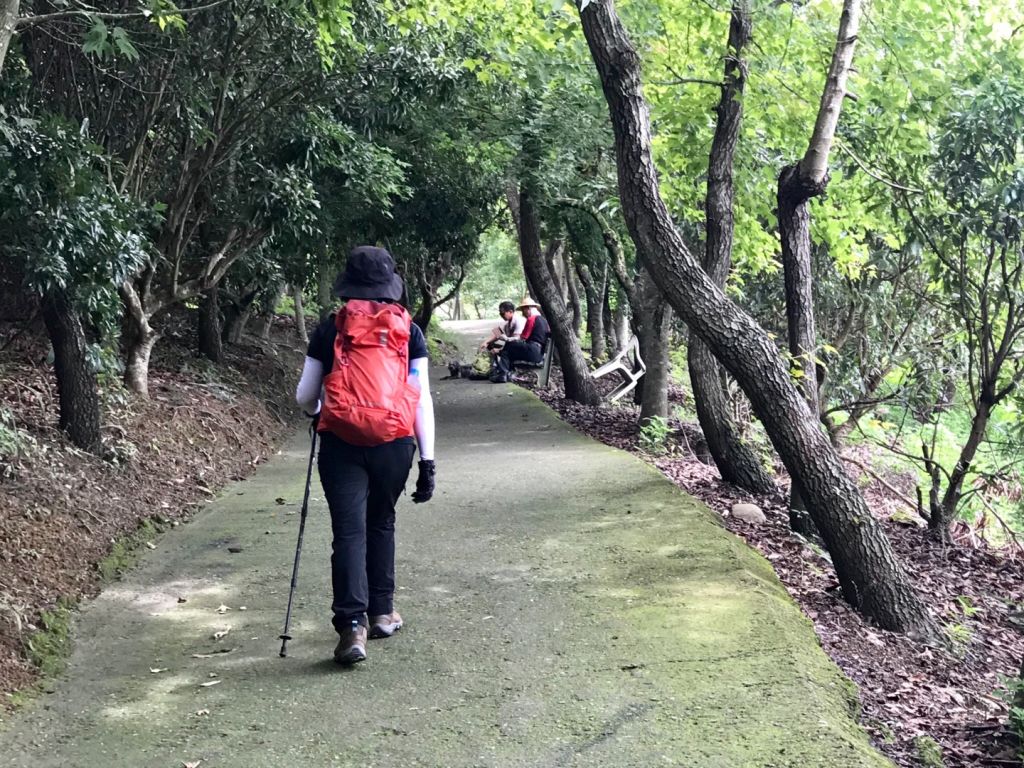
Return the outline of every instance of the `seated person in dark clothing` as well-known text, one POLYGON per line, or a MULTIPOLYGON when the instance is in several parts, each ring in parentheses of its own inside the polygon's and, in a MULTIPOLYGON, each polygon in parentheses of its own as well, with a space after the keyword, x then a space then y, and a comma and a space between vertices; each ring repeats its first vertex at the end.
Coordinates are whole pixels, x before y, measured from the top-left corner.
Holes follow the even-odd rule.
POLYGON ((514 363, 520 361, 541 363, 550 334, 550 325, 540 312, 540 305, 527 295, 518 308, 526 319, 526 324, 521 334, 521 339, 507 342, 496 359, 496 370, 490 380, 495 383, 510 382, 514 363))

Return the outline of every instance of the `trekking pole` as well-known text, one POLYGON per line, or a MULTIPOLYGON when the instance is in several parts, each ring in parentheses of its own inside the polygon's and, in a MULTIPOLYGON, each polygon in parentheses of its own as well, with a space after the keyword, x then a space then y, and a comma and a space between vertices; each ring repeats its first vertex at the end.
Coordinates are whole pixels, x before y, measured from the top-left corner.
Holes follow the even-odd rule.
POLYGON ((289 596, 283 633, 279 636, 282 641, 279 657, 283 658, 287 656, 286 646, 288 641, 292 639, 289 633, 290 622, 294 596, 296 590, 298 570, 304 533, 308 510, 308 503, 310 492, 312 470, 317 440, 316 423, 315 418, 311 428, 312 437, 310 454, 303 501, 301 509, 298 538, 292 573, 289 596))

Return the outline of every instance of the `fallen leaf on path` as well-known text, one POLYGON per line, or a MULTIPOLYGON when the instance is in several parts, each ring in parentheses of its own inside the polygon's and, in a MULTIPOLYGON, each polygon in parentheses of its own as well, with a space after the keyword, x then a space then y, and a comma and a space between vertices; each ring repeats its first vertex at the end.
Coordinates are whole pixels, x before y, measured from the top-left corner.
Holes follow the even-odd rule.
POLYGON ((183 597, 178 597, 176 601, 180 604, 185 603, 187 602, 187 598, 183 597))
POLYGON ((283 497, 276 497, 275 502, 279 505, 283 505, 287 503, 285 498, 283 497))
POLYGON ((168 671, 169 668, 150 668, 149 671, 154 674, 158 674, 163 672, 168 671))
POLYGON ((223 681, 219 679, 214 679, 216 680, 211 680, 200 684, 200 687, 208 688, 217 685, 223 681))
POLYGON ((150 542, 146 542, 146 547, 152 550, 156 550, 156 546, 154 543, 150 542))
POLYGON ((182 763, 182 768, 199 768, 203 760, 199 760, 194 762, 184 761, 182 763))
POLYGON ((220 614, 224 614, 230 610, 231 610, 229 606, 222 604, 217 608, 217 612, 220 614))
POLYGON ((207 716, 211 713, 209 709, 200 709, 195 712, 195 715, 200 717, 207 716))
POLYGON ((230 628, 226 628, 226 629, 218 631, 213 634, 213 639, 220 640, 226 636, 230 632, 230 628))
POLYGON ((245 611, 247 610, 247 606, 239 606, 238 610, 241 611, 245 611))

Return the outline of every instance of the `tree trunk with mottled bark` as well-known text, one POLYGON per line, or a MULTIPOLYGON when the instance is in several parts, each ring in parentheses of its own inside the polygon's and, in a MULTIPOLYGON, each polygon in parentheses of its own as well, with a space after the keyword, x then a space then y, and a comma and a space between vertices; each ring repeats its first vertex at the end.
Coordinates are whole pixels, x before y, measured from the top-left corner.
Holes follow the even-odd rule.
POLYGON ((614 356, 619 351, 617 347, 615 333, 615 320, 611 305, 611 281, 607 269, 604 274, 605 278, 602 286, 601 305, 602 326, 604 333, 604 344, 608 352, 609 357, 614 356))
MULTIPOLYGON (((703 267, 718 288, 724 289, 731 267, 734 227, 734 191, 733 176, 734 158, 742 121, 742 97, 746 80, 746 63, 742 57, 751 37, 752 24, 748 0, 735 0, 732 9, 722 91, 717 108, 717 121, 709 158, 707 191, 705 205, 707 231, 703 267)), ((734 423, 725 373, 711 352, 698 336, 692 336, 688 348, 688 367, 697 416, 712 458, 723 480, 753 493, 766 494, 776 491, 774 482, 755 452, 743 439, 739 426, 734 423)))
POLYGON ((637 321, 637 336, 640 355, 646 366, 646 373, 638 383, 641 410, 640 415, 641 425, 648 423, 655 417, 667 419, 669 414, 668 395, 668 385, 670 369, 670 351, 673 311, 647 270, 642 269, 635 286, 634 316, 637 321))
POLYGON ((586 319, 586 324, 591 343, 591 359, 596 362, 602 360, 606 354, 606 347, 602 308, 604 292, 602 285, 604 281, 594 276, 593 272, 586 264, 577 264, 577 275, 584 288, 587 306, 586 319))
POLYGON ((89 360, 86 336, 79 316, 64 289, 57 289, 42 298, 42 314, 54 352, 54 362, 59 400, 59 426, 78 448, 97 454, 101 451, 101 409, 96 374, 89 360))
POLYGON ((20 0, 0 0, 0 74, 2 74, 4 65, 11 41, 13 37, 19 13, 20 4, 20 0))
POLYGON ((274 284, 272 291, 265 294, 262 304, 260 314, 260 322, 258 326, 257 335, 260 340, 264 342, 269 342, 270 333, 275 317, 276 308, 285 294, 286 285, 282 282, 278 282, 274 284))
POLYGON ((333 283, 335 278, 334 269, 328 256, 325 251, 320 257, 317 278, 317 300, 319 307, 319 317, 321 321, 325 320, 333 310, 336 303, 333 294, 333 283))
POLYGON ((200 302, 197 333, 197 343, 199 354, 218 364, 224 362, 224 358, 218 286, 214 286, 204 292, 200 302))
MULTIPOLYGON (((843 101, 859 28, 860 0, 844 0, 836 43, 808 149, 799 163, 785 167, 778 178, 777 211, 782 251, 789 350, 791 357, 791 370, 799 377, 799 386, 812 413, 820 413, 817 345, 814 310, 809 200, 824 193, 828 183, 828 160, 843 101)), ((798 479, 793 477, 790 504, 790 525, 793 530, 806 535, 817 535, 807 508, 807 502, 798 479)))
POLYGON ((303 289, 299 286, 294 286, 292 290, 294 319, 296 328, 297 340, 304 345, 308 345, 309 340, 305 315, 303 289))
POLYGON ((582 327, 583 314, 576 274, 573 265, 573 260, 567 248, 563 253, 564 269, 568 291, 568 299, 572 315, 572 324, 574 335, 579 339, 579 334, 582 327))
POLYGON ((833 561, 846 600, 864 614, 889 630, 914 632, 924 637, 940 637, 938 627, 913 589, 886 536, 865 503, 858 488, 790 378, 789 369, 768 334, 719 290, 685 245, 662 199, 652 154, 649 110, 642 95, 639 57, 609 0, 593 0, 581 14, 583 29, 603 87, 614 129, 620 198, 626 222, 641 259, 691 332, 700 337, 744 389, 790 474, 801 482, 808 505, 833 561))

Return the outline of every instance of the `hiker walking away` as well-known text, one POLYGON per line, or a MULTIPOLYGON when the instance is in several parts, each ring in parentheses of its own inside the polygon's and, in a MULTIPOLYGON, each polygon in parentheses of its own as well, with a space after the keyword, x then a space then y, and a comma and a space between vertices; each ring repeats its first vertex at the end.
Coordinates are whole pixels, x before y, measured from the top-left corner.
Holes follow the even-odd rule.
POLYGON ((510 301, 502 301, 499 305, 499 314, 502 319, 502 323, 493 329, 490 336, 481 343, 478 349, 482 352, 486 349, 492 356, 496 356, 507 342, 520 339, 527 321, 524 316, 515 314, 516 306, 510 301))
POLYGON ((386 638, 401 628, 404 622, 394 607, 395 505, 404 488, 417 446, 419 450, 418 477, 412 498, 417 504, 430 500, 434 490, 434 419, 428 379, 428 353, 425 337, 399 303, 404 287, 391 255, 382 248, 359 246, 350 253, 345 269, 334 282, 334 295, 346 303, 313 331, 295 399, 309 413, 318 415, 317 429, 322 439, 318 459, 319 474, 330 511, 333 536, 332 572, 333 624, 341 638, 333 655, 338 664, 352 664, 366 659, 366 638, 386 638))
POLYGON ((495 383, 510 382, 515 361, 523 361, 540 364, 550 336, 550 325, 540 312, 540 305, 527 295, 518 307, 525 319, 525 325, 521 335, 521 339, 507 342, 496 359, 496 370, 489 380, 495 383))

